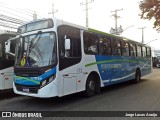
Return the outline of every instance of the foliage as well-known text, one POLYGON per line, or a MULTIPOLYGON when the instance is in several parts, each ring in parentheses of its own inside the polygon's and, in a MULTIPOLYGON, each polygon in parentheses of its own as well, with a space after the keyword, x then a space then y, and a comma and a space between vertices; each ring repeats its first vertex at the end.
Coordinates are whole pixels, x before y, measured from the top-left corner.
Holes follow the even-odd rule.
POLYGON ((158 31, 160 31, 160 0, 144 0, 140 2, 139 7, 141 11, 141 14, 140 15, 142 19, 146 19, 151 20, 153 17, 154 23, 154 28, 158 31))

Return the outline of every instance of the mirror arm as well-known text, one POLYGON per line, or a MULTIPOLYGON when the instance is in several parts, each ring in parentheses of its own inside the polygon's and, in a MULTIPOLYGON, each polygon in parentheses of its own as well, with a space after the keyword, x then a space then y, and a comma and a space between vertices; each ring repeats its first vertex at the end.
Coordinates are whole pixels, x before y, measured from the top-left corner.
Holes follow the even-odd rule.
POLYGON ((15 57, 15 54, 10 52, 7 52, 7 54, 8 54, 15 57))

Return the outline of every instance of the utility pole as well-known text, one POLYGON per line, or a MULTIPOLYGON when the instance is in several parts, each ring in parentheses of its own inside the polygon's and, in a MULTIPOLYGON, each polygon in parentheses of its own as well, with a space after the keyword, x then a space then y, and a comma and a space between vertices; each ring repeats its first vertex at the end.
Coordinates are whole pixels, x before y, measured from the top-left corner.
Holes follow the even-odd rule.
POLYGON ((88 0, 85 1, 87 2, 83 3, 83 2, 79 4, 81 5, 85 5, 86 17, 86 27, 90 26, 89 25, 88 14, 88 4, 92 3, 94 0, 91 0, 89 3, 88 0))
POLYGON ((50 14, 52 14, 54 19, 54 14, 59 11, 57 10, 58 9, 54 10, 54 3, 52 3, 52 12, 47 13, 50 14))
POLYGON ((115 14, 111 15, 115 18, 115 28, 116 36, 118 34, 117 29, 117 19, 121 17, 117 15, 117 12, 123 10, 123 8, 121 9, 115 9, 114 11, 110 11, 115 14))
POLYGON ((147 27, 140 27, 142 28, 138 28, 142 30, 142 42, 144 45, 144 29, 147 27))

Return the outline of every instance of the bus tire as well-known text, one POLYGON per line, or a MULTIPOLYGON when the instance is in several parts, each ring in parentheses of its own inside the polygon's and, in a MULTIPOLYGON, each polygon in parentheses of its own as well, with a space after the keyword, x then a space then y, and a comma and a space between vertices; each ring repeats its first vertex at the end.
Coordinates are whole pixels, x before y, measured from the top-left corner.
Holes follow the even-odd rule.
POLYGON ((99 77, 97 78, 96 76, 96 88, 95 93, 98 94, 100 93, 100 82, 99 77))
POLYGON ((141 79, 141 73, 139 69, 137 69, 135 75, 135 83, 139 83, 141 79))
POLYGON ((94 95, 96 90, 96 81, 93 75, 91 75, 87 78, 86 85, 85 96, 88 97, 90 97, 94 95))

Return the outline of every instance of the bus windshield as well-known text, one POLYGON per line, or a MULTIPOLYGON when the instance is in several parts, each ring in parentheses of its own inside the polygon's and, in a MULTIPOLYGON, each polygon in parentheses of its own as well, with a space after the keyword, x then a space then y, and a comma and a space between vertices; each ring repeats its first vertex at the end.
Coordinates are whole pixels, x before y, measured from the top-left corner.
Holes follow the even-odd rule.
POLYGON ((36 34, 28 35, 24 37, 19 38, 17 41, 16 49, 15 66, 18 67, 41 67, 48 66, 52 65, 56 63, 56 45, 55 33, 51 32, 42 33, 42 32, 36 34))

